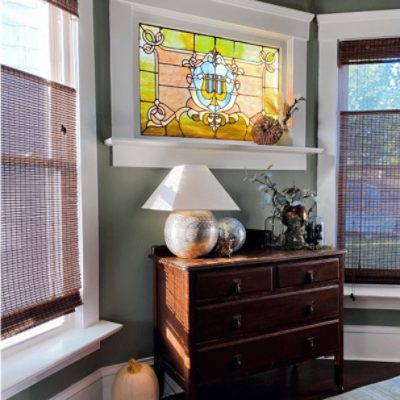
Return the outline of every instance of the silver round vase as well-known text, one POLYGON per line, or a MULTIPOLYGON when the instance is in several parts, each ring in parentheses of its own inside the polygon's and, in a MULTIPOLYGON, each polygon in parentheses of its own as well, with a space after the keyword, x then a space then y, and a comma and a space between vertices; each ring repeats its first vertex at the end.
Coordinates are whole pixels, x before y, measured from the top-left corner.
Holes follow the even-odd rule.
POLYGON ((186 258, 196 258, 208 254, 216 245, 218 238, 218 224, 213 214, 209 211, 175 211, 170 214, 166 221, 164 231, 165 241, 168 248, 172 253, 179 257, 186 258))

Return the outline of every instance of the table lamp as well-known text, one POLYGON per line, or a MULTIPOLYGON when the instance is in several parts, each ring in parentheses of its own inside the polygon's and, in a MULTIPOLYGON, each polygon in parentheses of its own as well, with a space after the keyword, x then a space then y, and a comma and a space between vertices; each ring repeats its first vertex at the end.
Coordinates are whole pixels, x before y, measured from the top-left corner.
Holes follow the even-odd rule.
POLYGON ((156 210, 172 211, 165 222, 164 235, 166 244, 169 250, 178 257, 187 258, 196 258, 208 254, 215 246, 218 239, 218 223, 210 210, 239 210, 239 208, 208 168, 204 165, 180 165, 173 168, 141 208, 156 210))

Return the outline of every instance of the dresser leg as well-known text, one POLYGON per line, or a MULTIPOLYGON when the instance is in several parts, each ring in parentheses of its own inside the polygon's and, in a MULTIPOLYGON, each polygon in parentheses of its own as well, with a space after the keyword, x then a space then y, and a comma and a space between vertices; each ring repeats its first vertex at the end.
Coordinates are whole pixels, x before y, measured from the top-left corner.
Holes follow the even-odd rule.
POLYGON ((185 385, 184 388, 184 400, 198 400, 198 396, 196 388, 191 385, 185 385))
POLYGON ((156 375, 158 381, 159 391, 160 398, 162 398, 164 393, 164 378, 165 380, 162 358, 159 356, 155 355, 153 368, 156 375))
POLYGON ((338 387, 341 392, 345 391, 344 390, 344 378, 343 380, 344 370, 343 365, 344 363, 343 358, 343 354, 336 354, 335 356, 335 360, 334 375, 335 383, 338 387))

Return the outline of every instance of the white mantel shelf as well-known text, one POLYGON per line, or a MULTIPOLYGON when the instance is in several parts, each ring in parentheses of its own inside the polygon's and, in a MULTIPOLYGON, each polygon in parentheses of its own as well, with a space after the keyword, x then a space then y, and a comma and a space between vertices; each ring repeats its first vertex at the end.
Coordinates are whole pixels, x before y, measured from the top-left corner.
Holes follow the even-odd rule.
POLYGON ((112 147, 113 157, 113 167, 144 167, 169 168, 181 164, 207 164, 210 168, 225 169, 264 169, 272 164, 272 170, 306 170, 306 155, 323 153, 323 149, 319 148, 291 146, 278 146, 260 145, 250 142, 226 141, 222 142, 204 139, 193 142, 193 139, 182 139, 178 138, 168 139, 155 137, 151 139, 120 139, 110 138, 105 141, 106 146, 112 147))

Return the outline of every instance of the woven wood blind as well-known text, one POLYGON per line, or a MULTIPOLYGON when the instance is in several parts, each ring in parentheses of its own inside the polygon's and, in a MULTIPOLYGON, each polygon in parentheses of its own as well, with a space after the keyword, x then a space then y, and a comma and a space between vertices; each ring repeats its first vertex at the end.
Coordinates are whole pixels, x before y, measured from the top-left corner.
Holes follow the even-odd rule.
POLYGON ((384 63, 393 62, 399 60, 400 48, 400 38, 387 38, 385 39, 375 39, 367 40, 347 41, 341 42, 339 46, 339 66, 353 64, 384 63))
POLYGON ((1 116, 2 122, 1 133, 1 218, 2 222, 1 239, 1 282, 2 338, 8 337, 54 318, 71 312, 82 303, 79 292, 81 284, 79 263, 78 226, 77 162, 76 147, 76 93, 74 89, 7 67, 1 66, 1 116))
MULTIPOLYGON (((345 278, 347 282, 374 283, 400 283, 400 277, 400 110, 396 109, 341 111, 340 117, 339 174, 338 201, 338 246, 347 249, 345 278)), ((343 42, 339 44, 339 66, 363 64, 395 63, 400 61, 400 38, 343 42)), ((359 93, 366 101, 360 103, 372 107, 377 107, 376 98, 358 83, 357 90, 363 90, 352 94, 356 99, 359 93)), ((356 69, 354 75, 348 74, 348 79, 360 79, 356 69)), ((364 68, 362 80, 368 80, 364 68)))
POLYGON ((74 15, 78 16, 78 0, 44 0, 49 3, 54 5, 74 15))

